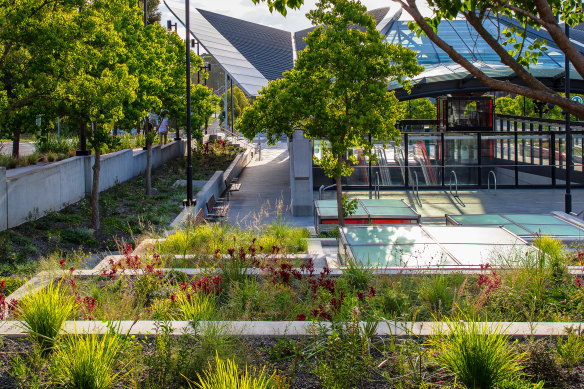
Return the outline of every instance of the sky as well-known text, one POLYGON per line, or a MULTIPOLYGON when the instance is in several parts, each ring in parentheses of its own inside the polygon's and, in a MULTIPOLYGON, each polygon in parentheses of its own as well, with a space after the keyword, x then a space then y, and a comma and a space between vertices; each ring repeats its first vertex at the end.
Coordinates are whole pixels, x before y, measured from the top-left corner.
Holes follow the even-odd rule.
MULTIPOLYGON (((315 7, 316 0, 305 0, 303 5, 300 10, 289 10, 287 16, 284 17, 275 11, 271 14, 265 2, 256 5, 250 0, 216 0, 210 1, 190 0, 190 7, 197 8, 265 25, 290 31, 297 31, 311 26, 310 21, 305 16, 306 12, 315 7)), ((394 4, 391 0, 360 0, 368 9, 372 9, 391 6, 394 4)), ((170 19, 176 21, 162 0, 159 9, 162 13, 161 24, 166 27, 166 21, 170 19)), ((165 0, 171 5, 184 8, 185 0, 165 0)), ((179 29, 179 35, 184 36, 184 29, 179 29)))

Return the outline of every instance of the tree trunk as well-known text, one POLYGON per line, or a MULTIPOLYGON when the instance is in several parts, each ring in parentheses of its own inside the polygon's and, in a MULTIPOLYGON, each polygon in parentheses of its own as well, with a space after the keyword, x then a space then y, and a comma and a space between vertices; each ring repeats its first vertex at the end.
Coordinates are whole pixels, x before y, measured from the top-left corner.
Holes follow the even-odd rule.
POLYGON ((93 176, 91 196, 92 223, 94 229, 96 234, 100 229, 100 219, 99 196, 99 189, 100 167, 101 152, 99 148, 96 147, 94 150, 95 154, 95 159, 93 167, 93 176))
POLYGON ((151 195, 151 163, 152 149, 151 134, 149 128, 149 121, 147 118, 145 129, 146 137, 145 135, 147 154, 147 158, 145 176, 145 186, 146 184, 145 193, 147 196, 151 195))
POLYGON ((342 195, 342 187, 340 169, 342 165, 342 160, 340 156, 338 159, 339 172, 339 176, 335 177, 336 189, 337 199, 338 221, 339 226, 343 227, 345 225, 344 220, 343 206, 342 195))
POLYGON ((21 131, 19 127, 18 126, 15 130, 14 135, 12 149, 12 154, 13 158, 19 158, 19 154, 20 150, 19 146, 20 140, 21 131))

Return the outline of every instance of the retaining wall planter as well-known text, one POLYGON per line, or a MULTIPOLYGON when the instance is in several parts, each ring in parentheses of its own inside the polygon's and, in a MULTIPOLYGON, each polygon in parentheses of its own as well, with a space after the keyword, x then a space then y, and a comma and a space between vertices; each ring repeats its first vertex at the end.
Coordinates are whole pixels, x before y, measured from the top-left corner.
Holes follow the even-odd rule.
MULTIPOLYGON (((86 194, 91 193, 94 155, 84 157, 75 157, 38 167, 23 173, 7 177, 5 169, 0 168, 0 231, 17 226, 27 221, 38 219, 48 212, 63 209, 66 205, 80 201, 86 194)), ((144 172, 146 168, 146 151, 128 149, 102 156, 102 163, 100 175, 100 191, 104 191, 118 183, 124 182, 144 172)), ((186 144, 182 141, 177 141, 161 147, 157 145, 152 147, 152 167, 155 168, 168 161, 184 155, 186 144)))

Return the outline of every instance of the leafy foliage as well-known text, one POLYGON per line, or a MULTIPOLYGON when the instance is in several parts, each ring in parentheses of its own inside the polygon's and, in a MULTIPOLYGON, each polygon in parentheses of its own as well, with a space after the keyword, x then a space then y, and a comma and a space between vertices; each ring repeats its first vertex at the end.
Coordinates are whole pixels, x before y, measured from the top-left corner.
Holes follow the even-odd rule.
POLYGON ((406 79, 420 72, 422 68, 416 64, 415 52, 399 46, 386 43, 376 27, 375 22, 358 1, 346 0, 323 0, 317 3, 317 9, 309 12, 308 17, 317 28, 306 37, 307 48, 300 53, 294 69, 285 73, 283 79, 273 81, 260 92, 260 96, 251 107, 245 110, 239 122, 240 131, 249 138, 265 130, 269 140, 274 141, 284 134, 291 136, 295 129, 302 129, 308 138, 327 140, 330 145, 319 162, 327 175, 337 180, 337 197, 339 221, 343 223, 340 177, 351 173, 352 169, 344 157, 350 148, 361 148, 364 155, 372 158, 372 144, 365 140, 369 133, 373 140, 385 142, 400 137, 394 126, 399 116, 398 100, 387 89, 388 80, 400 81, 407 85, 406 79))

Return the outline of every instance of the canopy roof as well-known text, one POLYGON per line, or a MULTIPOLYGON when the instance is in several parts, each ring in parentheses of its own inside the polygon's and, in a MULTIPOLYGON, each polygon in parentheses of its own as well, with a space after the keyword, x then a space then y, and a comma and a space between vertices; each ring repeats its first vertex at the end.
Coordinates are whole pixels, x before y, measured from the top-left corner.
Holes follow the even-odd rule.
MULTIPOLYGON (((257 96, 262 87, 267 85, 268 81, 280 78, 284 71, 292 69, 297 53, 306 47, 304 39, 314 27, 295 32, 286 31, 199 9, 192 8, 190 12, 192 34, 243 91, 250 96, 257 96)), ((421 97, 429 97, 455 93, 486 92, 486 88, 425 36, 418 36, 407 27, 412 18, 397 5, 368 11, 377 22, 377 27, 389 43, 401 44, 418 52, 418 61, 426 69, 412 80, 413 88, 410 94, 404 91, 398 83, 389 83, 390 89, 395 90, 397 97, 403 100, 421 97)), ((521 83, 513 71, 501 63, 498 56, 465 20, 445 20, 439 25, 438 34, 442 39, 489 76, 521 83)), ((549 36, 546 31, 530 29, 527 32, 526 47, 536 38, 546 39, 548 50, 540 56, 537 65, 532 65, 529 71, 549 87, 563 91, 564 56, 549 36)), ((518 24, 514 20, 491 17, 484 25, 493 36, 498 36, 501 29, 518 24)), ((571 41, 584 53, 584 31, 579 27, 571 30, 571 41)), ((584 82, 577 72, 571 71, 571 86, 574 93, 584 93, 584 82)), ((183 8, 169 5, 165 0, 166 7, 184 24, 185 12, 183 8)))

